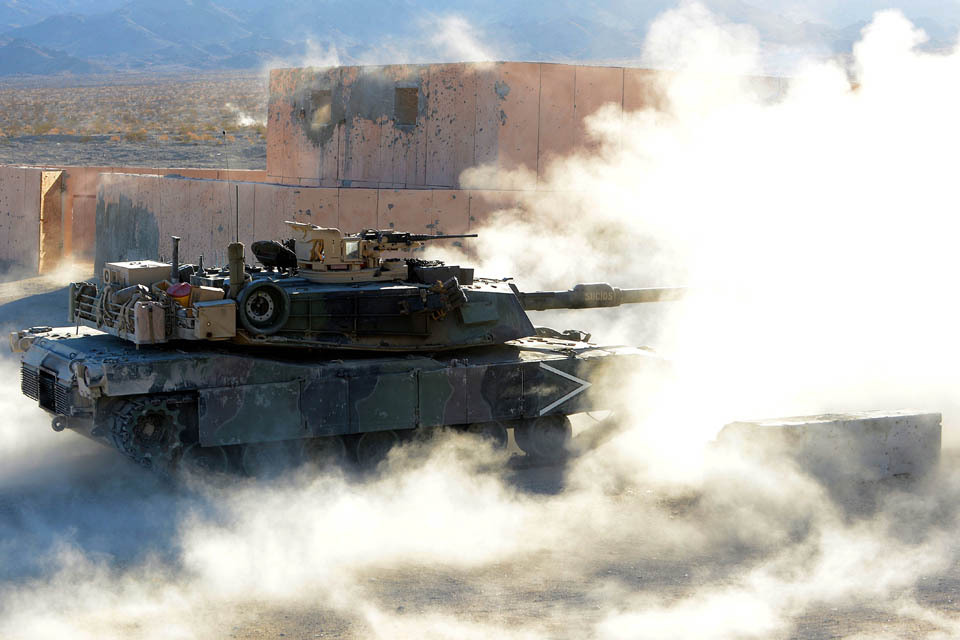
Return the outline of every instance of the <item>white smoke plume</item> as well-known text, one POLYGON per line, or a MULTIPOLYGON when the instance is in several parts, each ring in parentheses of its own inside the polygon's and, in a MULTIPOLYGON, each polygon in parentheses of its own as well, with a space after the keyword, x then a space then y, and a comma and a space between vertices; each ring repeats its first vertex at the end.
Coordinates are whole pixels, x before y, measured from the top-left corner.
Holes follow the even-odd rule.
POLYGON ((468 439, 444 438, 427 450, 413 444, 395 452, 378 474, 364 478, 305 470, 271 481, 203 477, 170 487, 70 433, 52 434, 42 413, 18 394, 15 364, 1 360, 0 454, 0 638, 208 638, 286 636, 381 638, 723 638, 812 637, 832 615, 842 635, 951 637, 960 632, 956 609, 938 599, 957 581, 960 478, 947 454, 942 470, 924 483, 893 482, 848 493, 845 501, 783 461, 700 455, 717 430, 730 419, 838 410, 922 405, 946 411, 945 436, 954 440, 957 342, 950 162, 959 135, 952 122, 960 96, 950 81, 960 54, 918 54, 916 30, 896 12, 880 13, 866 30, 850 67, 813 61, 787 83, 743 78, 761 67, 759 42, 748 27, 721 22, 697 5, 685 5, 654 24, 645 54, 673 70, 661 87, 663 109, 622 115, 608 108, 591 119, 596 147, 548 168, 555 195, 529 204, 524 221, 505 214, 479 238, 482 275, 517 275, 523 285, 564 288, 577 281, 606 279, 619 286, 689 283, 697 292, 685 303, 658 310, 554 315, 546 319, 593 330, 599 342, 653 340, 673 359, 674 374, 657 385, 621 380, 624 431, 564 468, 506 472, 501 457, 468 439))
MULTIPOLYGON (((696 4, 667 14, 650 29, 649 58, 675 61, 661 88, 665 110, 620 114, 617 108, 599 112, 590 123, 600 151, 559 161, 547 173, 557 193, 530 200, 523 219, 507 212, 481 233, 478 256, 497 256, 480 272, 516 276, 525 284, 564 288, 573 282, 608 278, 619 286, 690 284, 695 292, 657 336, 678 365, 681 393, 697 394, 696 411, 708 413, 693 421, 708 430, 739 416, 934 405, 952 416, 960 341, 954 329, 958 314, 957 298, 947 295, 958 266, 952 246, 958 225, 948 211, 952 201, 951 154, 958 140, 951 114, 960 97, 949 78, 960 61, 960 55, 916 53, 922 35, 895 11, 878 14, 855 49, 851 70, 832 62, 808 63, 801 74, 788 80, 749 77, 760 65, 756 38, 741 25, 722 24, 696 4), (530 237, 549 252, 531 251, 530 237)), ((601 327, 595 334, 633 343, 640 309, 612 329, 595 313, 583 316, 601 327)), ((676 416, 677 402, 671 402, 666 413, 676 416)))
POLYGON ((336 44, 312 38, 308 38, 305 43, 305 50, 302 54, 283 57, 271 57, 267 59, 259 70, 259 75, 269 79, 270 70, 280 68, 293 68, 312 67, 323 68, 347 64, 336 44))
POLYGON ((359 51, 349 52, 349 47, 320 38, 307 39, 305 52, 301 55, 268 59, 262 70, 262 75, 267 76, 270 69, 290 67, 310 67, 323 68, 348 64, 362 65, 411 64, 437 62, 484 62, 496 59, 495 51, 485 43, 482 32, 461 15, 453 13, 427 15, 417 22, 417 34, 412 37, 404 37, 368 44, 359 51))
POLYGON ((483 43, 481 37, 473 26, 463 17, 456 15, 447 15, 438 17, 426 22, 422 28, 426 31, 434 32, 429 40, 436 50, 439 59, 454 62, 479 62, 490 61, 494 59, 493 53, 483 43))

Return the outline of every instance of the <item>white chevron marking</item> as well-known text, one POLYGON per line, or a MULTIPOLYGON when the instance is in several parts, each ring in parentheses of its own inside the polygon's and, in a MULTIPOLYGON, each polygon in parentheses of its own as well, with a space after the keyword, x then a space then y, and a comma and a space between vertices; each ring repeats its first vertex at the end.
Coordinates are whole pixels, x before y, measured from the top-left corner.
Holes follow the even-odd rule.
POLYGON ((556 407, 562 404, 592 386, 592 383, 574 376, 541 362, 540 367, 544 369, 581 385, 574 390, 540 410, 541 416, 556 407))

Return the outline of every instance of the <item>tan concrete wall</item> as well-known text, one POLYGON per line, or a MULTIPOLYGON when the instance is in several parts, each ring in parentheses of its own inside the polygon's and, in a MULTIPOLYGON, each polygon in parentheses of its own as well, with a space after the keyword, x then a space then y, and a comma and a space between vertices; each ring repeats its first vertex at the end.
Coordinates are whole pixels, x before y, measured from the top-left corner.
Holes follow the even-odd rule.
MULTIPOLYGON (((286 184, 375 188, 459 188, 461 172, 477 165, 491 165, 499 169, 527 168, 530 173, 526 182, 512 181, 509 187, 532 190, 544 187, 544 168, 553 158, 593 145, 586 133, 585 119, 609 103, 618 111, 657 106, 655 72, 639 69, 537 63, 501 62, 278 70, 271 71, 267 156, 268 180, 286 184), (420 90, 416 125, 397 125, 393 91, 404 86, 420 90), (317 101, 326 91, 330 97, 329 117, 318 117, 317 101)), ((493 171, 486 184, 472 185, 484 189, 505 188, 493 171)))
POLYGON ((43 170, 41 174, 40 225, 39 223, 40 243, 39 265, 38 269, 40 273, 48 273, 60 266, 63 256, 63 200, 64 172, 59 170, 49 171, 43 170))
POLYGON ((207 264, 224 262, 227 244, 237 238, 249 246, 254 240, 286 238, 290 235, 283 221, 293 219, 354 232, 367 228, 390 228, 428 234, 465 233, 477 228, 497 209, 516 207, 536 194, 517 191, 411 190, 317 187, 173 178, 158 176, 103 174, 96 211, 97 241, 96 265, 109 261, 170 257, 169 236, 181 236, 180 254, 184 261, 194 261, 202 254, 207 264), (238 191, 240 206, 236 208, 238 191))
POLYGON ((96 204, 100 175, 107 173, 178 175, 184 177, 258 182, 266 180, 266 170, 231 170, 175 168, 134 168, 101 166, 91 167, 70 166, 61 168, 66 172, 65 179, 63 238, 64 254, 78 258, 93 257, 95 250, 95 224, 96 204))
MULTIPOLYGON (((99 166, 95 167, 22 167, 0 166, 0 267, 13 267, 31 272, 39 270, 48 271, 54 268, 67 256, 77 259, 93 258, 95 251, 97 198, 101 177, 112 173, 173 175, 214 180, 256 182, 266 180, 266 170, 236 170, 169 168, 154 169, 99 166), (58 198, 50 192, 50 188, 58 179, 63 187, 58 198), (42 182, 46 175, 50 184, 42 182)), ((194 206, 206 206, 200 199, 194 206)))
MULTIPOLYGON (((646 69, 541 63, 500 62, 386 66, 278 69, 271 72, 267 141, 267 172, 269 181, 304 186, 330 186, 369 188, 463 188, 459 178, 465 169, 486 164, 501 170, 524 168, 528 171, 519 183, 514 175, 508 185, 496 171, 486 172, 482 182, 469 185, 481 189, 546 189, 545 170, 553 159, 580 150, 588 151, 597 144, 589 136, 586 120, 607 104, 617 113, 660 107, 664 104, 657 80, 665 73, 646 69), (417 88, 419 99, 416 124, 397 125, 394 93, 397 88, 417 88), (319 110, 318 99, 329 95, 329 110, 319 110)), ((758 89, 775 95, 782 91, 784 80, 759 77, 758 89)))
POLYGON ((41 170, 36 168, 0 166, 0 270, 13 269, 33 273, 37 272, 39 264, 40 234, 40 208, 41 170))

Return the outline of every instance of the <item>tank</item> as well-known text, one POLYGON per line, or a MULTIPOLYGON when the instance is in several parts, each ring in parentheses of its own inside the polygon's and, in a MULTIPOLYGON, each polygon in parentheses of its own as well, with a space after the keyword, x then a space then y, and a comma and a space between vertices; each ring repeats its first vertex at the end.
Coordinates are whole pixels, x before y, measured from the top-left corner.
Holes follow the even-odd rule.
POLYGON ((648 347, 596 346, 585 332, 534 327, 527 310, 605 307, 677 299, 683 288, 619 289, 604 283, 579 284, 566 291, 521 292, 511 279, 477 278, 471 268, 396 255, 434 240, 474 236, 428 236, 382 229, 349 234, 304 223, 287 222, 293 237, 285 241, 258 241, 251 246, 257 265, 246 265, 244 244, 228 246, 229 265, 213 268, 179 262, 179 239, 172 238, 171 262, 146 261, 105 264, 98 281, 70 285, 67 328, 36 327, 12 333, 11 348, 21 354, 21 392, 51 414, 53 430, 71 429, 113 447, 140 464, 167 474, 187 465, 215 471, 238 470, 254 476, 289 462, 337 463, 350 459, 372 467, 399 441, 444 427, 476 434, 498 447, 506 446, 511 432, 518 447, 532 458, 558 459, 567 453, 571 436, 570 414, 606 409, 605 390, 629 372, 663 367, 663 361, 648 347))

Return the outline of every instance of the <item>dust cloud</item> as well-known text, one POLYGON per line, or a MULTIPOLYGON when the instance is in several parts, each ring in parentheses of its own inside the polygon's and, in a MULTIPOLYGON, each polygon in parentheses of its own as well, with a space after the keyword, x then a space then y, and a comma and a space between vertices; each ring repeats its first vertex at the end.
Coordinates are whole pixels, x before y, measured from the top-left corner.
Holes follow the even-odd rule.
POLYGON ((427 21, 422 27, 426 31, 434 32, 430 42, 439 54, 438 58, 454 62, 483 62, 495 59, 493 52, 482 43, 482 37, 468 21, 456 14, 436 16, 427 21))
POLYGON ((498 59, 498 52, 485 42, 483 33, 461 15, 453 12, 432 13, 428 11, 412 25, 412 33, 366 46, 356 51, 319 37, 308 38, 303 54, 272 58, 266 61, 260 72, 266 78, 269 74, 270 69, 289 67, 315 67, 320 68, 344 65, 363 65, 370 66, 383 65, 431 63, 439 60, 445 62, 484 62, 498 59))
POLYGON ((233 103, 227 102, 224 106, 229 113, 234 116, 237 127, 266 126, 267 122, 265 116, 258 117, 243 110, 233 103))
POLYGON ((15 638, 213 638, 269 636, 387 638, 723 638, 816 637, 832 619, 841 635, 951 637, 960 633, 956 607, 944 600, 957 586, 960 477, 948 463, 927 481, 868 487, 845 503, 787 462, 715 454, 707 444, 730 419, 915 405, 945 411, 945 438, 954 439, 958 312, 949 285, 957 270, 949 170, 959 131, 952 125, 960 90, 950 84, 960 55, 916 53, 922 35, 895 11, 878 14, 857 45, 852 63, 809 61, 789 82, 751 77, 761 66, 760 42, 748 26, 723 23, 696 4, 685 4, 653 25, 644 55, 672 70, 659 88, 661 109, 624 114, 603 110, 590 120, 595 143, 590 153, 557 160, 547 171, 554 191, 495 221, 477 241, 481 275, 514 276, 523 288, 567 288, 574 282, 606 280, 618 286, 691 285, 689 300, 663 308, 539 315, 544 324, 591 329, 599 342, 654 342, 673 362, 668 380, 618 380, 621 432, 563 468, 508 472, 503 456, 468 438, 449 435, 396 449, 375 475, 304 469, 269 481, 199 476, 168 485, 70 433, 53 434, 44 415, 19 395, 15 362, 1 360, 0 416, 0 636, 15 638))

